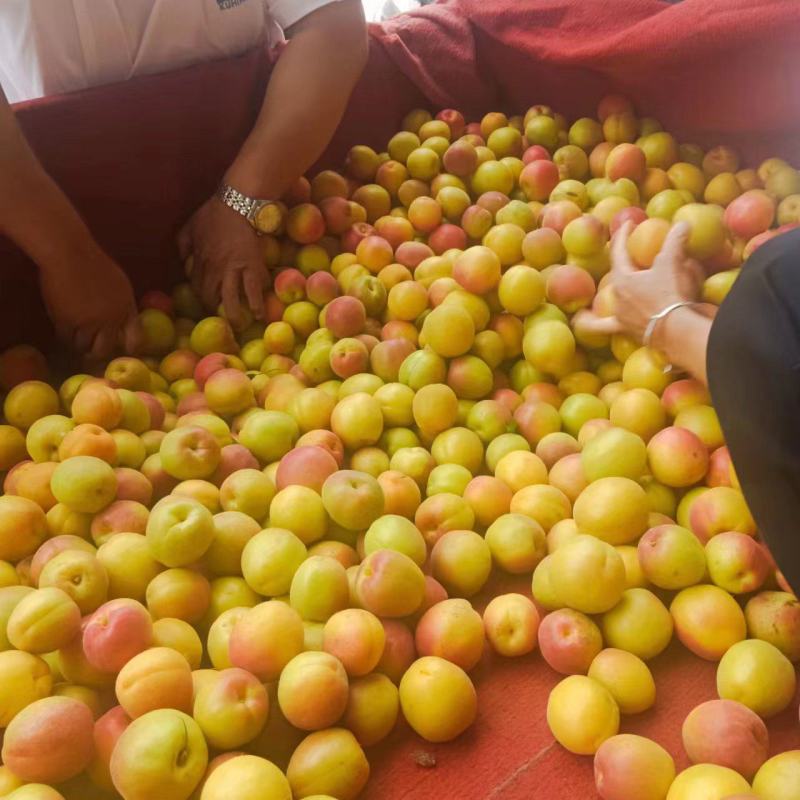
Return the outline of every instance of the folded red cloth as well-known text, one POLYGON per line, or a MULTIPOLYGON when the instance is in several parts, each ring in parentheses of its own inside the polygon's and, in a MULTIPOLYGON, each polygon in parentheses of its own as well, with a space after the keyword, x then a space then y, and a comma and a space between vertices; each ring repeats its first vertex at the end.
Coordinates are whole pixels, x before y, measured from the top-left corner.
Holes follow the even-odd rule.
POLYGON ((744 149, 752 159, 780 153, 790 159, 800 159, 800 17, 797 0, 686 0, 676 4, 650 0, 449 0, 389 21, 373 31, 385 52, 425 93, 433 105, 457 107, 474 115, 499 106, 516 112, 534 103, 546 103, 570 117, 594 114, 599 96, 613 90, 632 97, 641 113, 658 118, 668 129, 707 145, 726 141, 744 149))

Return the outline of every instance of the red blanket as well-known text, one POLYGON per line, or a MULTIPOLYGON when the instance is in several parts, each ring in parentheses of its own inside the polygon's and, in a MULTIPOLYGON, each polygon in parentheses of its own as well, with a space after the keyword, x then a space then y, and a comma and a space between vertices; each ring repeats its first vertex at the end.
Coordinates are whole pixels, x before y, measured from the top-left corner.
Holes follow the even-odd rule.
POLYGON ((386 23, 374 33, 396 65, 420 87, 434 105, 458 107, 475 115, 500 107, 517 112, 535 103, 547 103, 571 118, 595 113, 598 98, 611 89, 635 99, 640 112, 657 118, 670 130, 708 144, 732 141, 756 158, 780 152, 796 160, 800 155, 800 10, 796 0, 686 0, 676 4, 650 0, 448 0, 386 23))

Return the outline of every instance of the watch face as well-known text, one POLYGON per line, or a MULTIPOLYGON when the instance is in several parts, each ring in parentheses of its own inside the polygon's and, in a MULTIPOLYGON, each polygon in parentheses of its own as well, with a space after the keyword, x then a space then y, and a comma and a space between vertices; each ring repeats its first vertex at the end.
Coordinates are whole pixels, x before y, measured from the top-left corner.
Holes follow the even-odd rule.
POLYGON ((255 228, 260 232, 266 234, 274 234, 280 227, 283 220, 283 215, 280 206, 275 203, 265 203, 254 212, 253 219, 255 228))

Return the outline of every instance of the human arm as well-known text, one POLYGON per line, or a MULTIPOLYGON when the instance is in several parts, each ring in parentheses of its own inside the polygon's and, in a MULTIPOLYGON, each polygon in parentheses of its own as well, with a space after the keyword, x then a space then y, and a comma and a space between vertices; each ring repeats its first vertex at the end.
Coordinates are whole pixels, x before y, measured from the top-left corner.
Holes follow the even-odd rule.
POLYGON ((687 371, 703 383, 707 383, 706 354, 713 317, 712 310, 697 301, 702 275, 699 265, 685 255, 685 242, 688 235, 688 226, 679 223, 671 228, 659 253, 650 269, 637 270, 628 252, 628 239, 632 226, 627 222, 617 233, 612 244, 612 283, 615 299, 613 317, 600 317, 590 310, 577 315, 573 324, 588 332, 604 334, 625 333, 641 341, 652 318, 674 304, 688 302, 694 304, 677 307, 656 323, 652 333, 651 345, 663 353, 670 363, 687 371))
POLYGON ((133 293, 129 282, 123 271, 105 254, 67 198, 42 167, 23 136, 4 94, 0 88, 0 232, 12 240, 37 264, 44 301, 59 336, 79 351, 101 358, 111 354, 123 335, 128 349, 135 348, 138 338, 138 324, 133 293))
MULTIPOLYGON (((289 41, 274 68, 256 124, 222 179, 250 198, 278 199, 321 155, 343 116, 349 96, 366 63, 368 47, 362 8, 359 0, 340 0, 319 8, 286 31, 289 41)), ((258 240, 249 222, 212 196, 196 213, 182 232, 179 241, 183 257, 193 256, 192 283, 207 306, 212 309, 222 300, 227 314, 233 321, 240 317, 241 295, 256 316, 263 315, 263 293, 267 276, 258 240)))

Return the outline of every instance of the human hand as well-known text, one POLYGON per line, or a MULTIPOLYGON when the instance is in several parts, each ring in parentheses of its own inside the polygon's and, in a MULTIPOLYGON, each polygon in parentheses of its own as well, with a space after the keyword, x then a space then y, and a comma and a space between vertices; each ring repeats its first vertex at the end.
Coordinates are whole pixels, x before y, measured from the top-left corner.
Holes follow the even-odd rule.
POLYGON ((573 324, 588 333, 604 334, 625 333, 641 341, 651 318, 673 303, 698 300, 701 292, 703 276, 702 269, 698 263, 685 254, 685 245, 689 232, 689 226, 682 222, 672 226, 651 268, 641 270, 636 267, 628 252, 628 238, 633 226, 629 221, 619 229, 612 243, 612 266, 611 281, 614 297, 614 316, 601 317, 591 310, 582 311, 573 318, 573 324))
POLYGON ((86 250, 76 255, 60 259, 58 265, 40 267, 40 283, 43 299, 58 336, 76 351, 96 360, 109 358, 120 346, 128 353, 136 353, 141 343, 142 334, 132 287, 123 270, 97 246, 91 244, 86 250))
POLYGON ((209 310, 216 310, 221 300, 227 317, 235 327, 243 321, 243 297, 256 319, 262 318, 264 311, 264 293, 268 277, 257 235, 247 220, 212 197, 192 217, 179 234, 178 241, 181 257, 185 260, 191 255, 193 264, 190 279, 193 288, 209 310))

